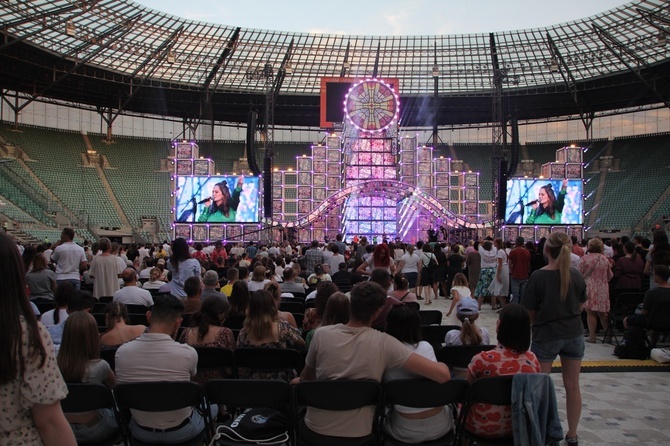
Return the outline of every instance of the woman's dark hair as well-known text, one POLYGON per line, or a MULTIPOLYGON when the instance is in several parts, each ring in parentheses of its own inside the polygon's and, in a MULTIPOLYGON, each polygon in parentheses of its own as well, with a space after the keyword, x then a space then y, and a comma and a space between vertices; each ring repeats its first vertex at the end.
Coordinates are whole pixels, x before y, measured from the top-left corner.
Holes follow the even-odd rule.
POLYGON ((105 321, 107 325, 107 331, 111 330, 116 325, 117 321, 122 320, 127 324, 129 322, 128 317, 128 313, 127 308, 125 304, 120 302, 110 302, 105 308, 105 321))
POLYGON ((321 275, 324 273, 323 266, 319 263, 314 266, 314 274, 317 275, 321 275))
POLYGON ((525 352, 529 349, 531 340, 531 325, 529 313, 524 307, 518 304, 510 303, 503 307, 499 315, 499 322, 497 337, 499 343, 508 348, 521 352, 525 352))
POLYGON ((547 207, 544 206, 538 202, 539 205, 536 211, 536 215, 539 216, 545 214, 545 213, 549 215, 551 219, 554 219, 556 210, 561 211, 555 207, 556 197, 552 184, 548 184, 541 187, 545 192, 549 199, 549 203, 547 207))
POLYGON ((100 358, 100 347, 98 327, 93 316, 87 312, 83 311, 74 311, 65 322, 62 338, 61 346, 58 354, 57 361, 60 370, 66 382, 82 382, 85 377, 88 363, 89 361, 100 358))
POLYGON ((179 263, 183 261, 191 258, 188 245, 185 239, 181 238, 177 238, 173 241, 172 248, 172 254, 170 258, 170 262, 172 265, 175 271, 178 271, 179 263))
POLYGON ((198 328, 197 340, 201 342, 208 333, 210 325, 217 326, 222 326, 223 321, 227 315, 231 305, 223 298, 219 296, 210 296, 203 301, 200 310, 193 315, 193 320, 198 328))
POLYGON ((239 280, 234 283, 232 287, 231 294, 229 297, 230 309, 230 314, 239 315, 244 315, 247 309, 249 301, 249 292, 248 287, 246 282, 239 280))
POLYGON ((635 246, 634 242, 630 241, 629 241, 624 244, 624 252, 627 254, 632 254, 632 259, 634 259, 638 256, 635 246))
POLYGON ((223 199, 221 205, 217 205, 214 201, 210 206, 210 215, 220 211, 224 216, 229 217, 230 209, 230 203, 231 195, 227 183, 224 181, 215 184, 214 187, 219 187, 223 195, 223 199))
POLYGON ((272 324, 279 320, 278 309, 272 296, 267 290, 257 290, 250 296, 247 316, 244 322, 244 327, 247 331, 250 338, 257 340, 263 339, 272 332, 272 324))
POLYGON ((419 313, 412 307, 405 305, 396 305, 388 313, 386 320, 386 333, 392 336, 402 342, 416 346, 422 340, 421 335, 421 323, 419 313))
POLYGON ((38 326, 36 317, 29 302, 25 278, 25 269, 16 243, 6 234, 0 232, 0 288, 0 313, 4 319, 0 327, 0 379, 1 386, 17 378, 17 376, 23 377, 27 358, 23 354, 22 344, 26 341, 28 345, 29 357, 39 359, 39 367, 43 368, 47 355, 38 326), (20 316, 24 318, 26 326, 26 339, 23 339, 23 331, 20 316))
POLYGON ((32 267, 32 271, 30 272, 38 272, 47 269, 47 262, 45 257, 41 252, 39 255, 35 255, 33 258, 32 267))
POLYGON ((31 245, 25 247, 22 256, 22 260, 25 271, 29 270, 32 264, 33 260, 37 253, 37 251, 35 247, 31 245))
POLYGON ((69 301, 75 290, 73 285, 69 282, 61 282, 57 287, 54 297, 54 311, 53 318, 56 325, 60 322, 60 309, 68 307, 69 301))
POLYGON ((322 317, 321 326, 334 325, 339 323, 346 324, 349 322, 351 309, 350 300, 344 293, 336 292, 329 297, 327 301, 326 308, 322 317))
POLYGON ((652 261, 654 265, 670 265, 670 245, 667 234, 664 230, 656 230, 653 235, 653 250, 651 251, 651 255, 652 261))
POLYGON ((403 273, 398 273, 393 277, 394 287, 395 290, 404 290, 408 289, 409 285, 408 281, 403 273))
POLYGON ((327 303, 329 297, 340 289, 331 281, 323 281, 318 284, 316 288, 316 293, 314 301, 315 308, 318 318, 321 319, 324 313, 327 303))

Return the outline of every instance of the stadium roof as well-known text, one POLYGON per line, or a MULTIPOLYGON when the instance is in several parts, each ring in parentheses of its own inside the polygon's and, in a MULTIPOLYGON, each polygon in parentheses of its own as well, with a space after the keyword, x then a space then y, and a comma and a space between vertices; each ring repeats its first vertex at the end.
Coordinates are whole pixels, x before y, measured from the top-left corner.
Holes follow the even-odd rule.
POLYGON ((150 9, 129 0, 10 0, 0 2, 0 17, 5 40, 0 46, 0 84, 5 91, 17 91, 30 98, 46 98, 87 105, 108 111, 156 114, 188 119, 206 118, 220 121, 245 122, 251 106, 263 110, 267 88, 274 81, 280 88, 276 99, 275 124, 318 127, 321 77, 377 77, 399 79, 403 126, 432 126, 435 87, 439 96, 437 121, 441 126, 491 121, 494 78, 493 47, 496 53, 506 113, 513 114, 520 119, 539 119, 564 115, 595 113, 670 101, 670 46, 665 43, 670 32, 670 4, 663 0, 641 0, 586 18, 548 27, 486 34, 407 36, 355 36, 283 32, 241 28, 189 20, 150 9))

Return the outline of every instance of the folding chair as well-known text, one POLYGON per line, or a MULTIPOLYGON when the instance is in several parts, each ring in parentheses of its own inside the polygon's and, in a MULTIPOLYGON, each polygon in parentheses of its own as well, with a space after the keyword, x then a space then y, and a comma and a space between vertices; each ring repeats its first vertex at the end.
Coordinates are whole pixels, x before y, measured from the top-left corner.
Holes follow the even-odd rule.
POLYGON ((291 371, 295 371, 296 375, 304 366, 304 359, 299 351, 293 349, 289 349, 262 347, 247 347, 235 349, 234 354, 235 363, 238 370, 238 376, 245 378, 249 377, 254 373, 260 373, 262 377, 276 372, 291 371))
MULTIPOLYGON (((464 402, 469 384, 463 380, 452 380, 445 383, 438 383, 430 380, 418 379, 404 379, 387 382, 383 387, 384 400, 383 407, 396 404, 416 408, 428 408, 452 405, 452 415, 454 419, 454 426, 456 426, 458 419, 455 405, 464 402)), ((438 446, 448 444, 452 444, 456 436, 456 428, 450 432, 437 439, 420 443, 410 443, 415 445, 430 446, 438 446)), ((401 446, 408 446, 411 444, 399 441, 383 430, 384 445, 401 446)))
POLYGON ((197 369, 198 373, 210 371, 215 371, 219 372, 221 378, 225 378, 229 377, 233 378, 237 376, 237 372, 233 355, 233 351, 229 349, 217 347, 200 347, 196 346, 195 349, 198 355, 197 369))
POLYGON ((110 348, 108 349, 101 349, 100 354, 100 358, 104 360, 109 364, 111 369, 115 372, 115 356, 117 349, 118 348, 110 348))
POLYGON ((405 305, 410 307, 416 310, 417 311, 421 311, 420 309, 421 307, 419 303, 414 301, 412 302, 403 302, 404 304, 405 305))
POLYGON ((207 402, 202 389, 197 383, 187 381, 179 382, 149 382, 120 384, 115 387, 113 392, 120 411, 122 420, 129 438, 133 446, 144 446, 153 445, 157 443, 144 443, 134 438, 129 428, 131 419, 130 410, 137 410, 147 412, 161 412, 177 410, 187 407, 191 407, 202 415, 205 425, 203 431, 190 440, 179 444, 179 446, 201 445, 204 438, 209 443, 211 427, 211 419, 207 402))
POLYGON ((122 441, 124 445, 129 444, 121 425, 118 411, 111 391, 106 385, 95 383, 67 383, 68 395, 65 399, 61 400, 61 406, 64 413, 77 413, 93 411, 100 409, 112 409, 118 428, 116 432, 108 438, 101 441, 89 442, 77 442, 81 446, 93 445, 106 446, 110 446, 115 445, 122 441))
POLYGON ((461 327, 457 325, 421 325, 421 331, 422 339, 427 342, 431 344, 436 352, 443 347, 446 333, 452 330, 460 330, 461 327))
POLYGON ((381 397, 381 386, 378 382, 370 380, 336 380, 332 381, 303 381, 294 387, 294 409, 297 415, 299 409, 306 406, 329 411, 348 411, 371 406, 374 413, 370 428, 370 434, 360 437, 337 437, 322 435, 311 430, 304 423, 303 416, 296 416, 299 421, 297 445, 314 446, 338 446, 343 445, 352 446, 375 445, 377 441, 378 431, 377 427, 381 397))
POLYGON ((497 346, 494 345, 472 345, 468 346, 447 346, 443 347, 436 352, 436 357, 437 361, 445 363, 451 370, 455 368, 467 369, 468 366, 474 355, 483 351, 491 350, 497 346))
POLYGON ((442 312, 438 310, 419 310, 419 314, 421 321, 421 325, 441 325, 442 319, 442 312))
POLYGON ((282 301, 280 304, 279 310, 294 313, 304 313, 305 307, 304 302, 300 301, 282 301))
POLYGON ((488 404, 502 406, 511 406, 512 402, 512 385, 513 375, 506 375, 479 379, 470 384, 469 389, 462 408, 459 421, 459 431, 456 445, 464 437, 470 439, 470 441, 482 446, 487 446, 514 445, 514 440, 511 434, 507 437, 497 438, 489 438, 480 435, 467 429, 467 419, 475 404, 488 404))
POLYGON ((244 320, 245 320, 245 316, 234 316, 230 317, 227 317, 222 325, 231 329, 235 329, 239 330, 243 328, 244 320))
MULTIPOLYGON (((245 409, 254 408, 271 408, 286 414, 290 421, 287 429, 290 438, 293 438, 293 426, 291 408, 291 386, 286 382, 274 380, 216 379, 208 382, 205 386, 205 393, 209 404, 217 404, 221 407, 225 406, 228 414, 234 417, 245 409)), ((241 443, 219 438, 216 443, 221 446, 235 446, 241 443)))
POLYGON ((648 344, 651 348, 655 348, 661 335, 666 336, 670 333, 670 302, 661 301, 659 302, 655 302, 649 312, 648 319, 649 317, 649 325, 647 333, 648 337, 648 344))
POLYGON ((640 292, 634 292, 632 293, 621 293, 616 296, 614 304, 610 309, 608 329, 605 331, 602 342, 604 343, 607 338, 611 336, 613 338, 617 345, 619 345, 619 341, 614 329, 619 323, 623 330, 623 320, 628 316, 633 315, 638 304, 642 303, 644 298, 644 293, 640 292))
POLYGON ((127 304, 126 306, 128 314, 139 314, 146 315, 146 312, 150 310, 150 308, 143 305, 133 304, 127 304))

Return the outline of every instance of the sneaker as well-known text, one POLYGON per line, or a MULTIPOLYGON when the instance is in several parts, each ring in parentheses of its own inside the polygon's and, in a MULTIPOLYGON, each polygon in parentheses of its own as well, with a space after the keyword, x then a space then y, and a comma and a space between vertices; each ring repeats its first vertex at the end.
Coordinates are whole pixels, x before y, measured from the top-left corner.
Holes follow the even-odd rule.
POLYGON ((578 443, 579 437, 575 436, 576 437, 567 437, 566 435, 565 440, 568 446, 578 446, 578 443))

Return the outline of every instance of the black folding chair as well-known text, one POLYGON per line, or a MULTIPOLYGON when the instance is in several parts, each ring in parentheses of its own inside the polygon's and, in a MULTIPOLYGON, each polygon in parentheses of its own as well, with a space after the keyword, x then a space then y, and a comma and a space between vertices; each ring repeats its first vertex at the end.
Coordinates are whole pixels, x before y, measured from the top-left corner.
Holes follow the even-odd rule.
POLYGON ((234 354, 235 363, 238 370, 238 375, 242 378, 246 378, 257 372, 263 374, 270 374, 275 372, 294 371, 298 375, 304 366, 304 359, 299 351, 292 349, 261 347, 247 347, 235 349, 234 354))
POLYGON ((279 310, 288 312, 293 313, 304 313, 305 307, 304 302, 298 301, 282 301, 280 304, 279 310))
POLYGON ((150 309, 149 307, 143 305, 133 304, 127 304, 126 306, 128 314, 141 314, 145 315, 147 311, 151 310, 150 309))
MULTIPOLYGON (((396 404, 416 408, 426 408, 446 406, 450 405, 455 427, 458 420, 455 405, 464 402, 469 384, 463 380, 452 380, 445 383, 438 383, 434 381, 421 379, 403 379, 386 382, 383 387, 384 399, 383 406, 385 407, 396 404)), ((456 428, 445 435, 437 439, 420 443, 405 443, 394 438, 383 430, 384 445, 401 446, 417 445, 428 446, 439 446, 453 443, 456 436, 456 428)))
POLYGON ((421 325, 441 325, 442 319, 442 312, 438 310, 419 310, 419 314, 421 321, 421 325))
POLYGON ((635 292, 631 293, 621 293, 616 296, 614 304, 610 309, 608 329, 604 332, 603 344, 608 337, 613 338, 617 345, 619 345, 618 337, 614 329, 619 328, 623 329, 623 321, 626 317, 634 314, 638 304, 642 303, 644 298, 644 293, 640 292, 635 292))
POLYGON ((148 412, 162 412, 176 410, 192 406, 194 411, 198 411, 203 418, 205 425, 203 431, 198 434, 194 438, 179 444, 179 446, 201 445, 204 439, 209 443, 211 427, 211 420, 208 403, 204 397, 203 389, 196 382, 183 381, 179 382, 148 382, 119 384, 114 388, 113 392, 121 414, 121 418, 132 445, 137 446, 155 445, 157 443, 148 443, 142 442, 133 437, 129 427, 131 418, 130 409, 148 412))
POLYGON ((297 414, 301 408, 306 406, 329 411, 348 411, 371 406, 374 412, 370 428, 370 434, 360 437, 338 437, 322 435, 313 431, 306 426, 302 417, 298 417, 299 423, 297 444, 308 446, 338 446, 343 445, 352 446, 375 445, 377 441, 378 432, 377 428, 381 398, 381 386, 378 382, 370 380, 336 380, 332 381, 303 381, 294 387, 294 408, 297 414))
POLYGON ((218 372, 222 378, 227 377, 233 378, 237 376, 237 372, 234 358, 233 351, 229 349, 217 347, 200 347, 196 346, 195 349, 198 355, 197 370, 199 374, 202 372, 213 370, 218 372))
POLYGON ((121 425, 118 411, 111 391, 106 385, 95 383, 67 383, 68 393, 66 398, 61 401, 61 406, 64 413, 79 413, 93 411, 100 409, 111 409, 117 422, 118 430, 108 438, 100 441, 90 442, 77 442, 81 446, 93 445, 108 446, 117 445, 121 440, 125 446, 129 444, 121 425))
POLYGON ((101 349, 100 354, 100 358, 104 360, 109 364, 111 369, 114 371, 115 369, 115 356, 117 349, 118 348, 112 348, 108 349, 101 349))
POLYGON ((227 327, 234 330, 239 330, 243 328, 244 320, 245 320, 245 316, 231 316, 226 318, 223 324, 223 326, 227 327))
POLYGON ((479 379, 471 383, 461 411, 459 422, 459 438, 456 445, 463 436, 476 444, 484 446, 489 446, 514 445, 514 440, 511 434, 507 437, 497 438, 487 438, 467 429, 467 419, 474 405, 480 403, 501 406, 511 406, 512 402, 512 385, 513 375, 506 375, 479 379))
POLYGON ((421 325, 421 331, 422 339, 427 342, 431 344, 436 352, 441 348, 444 344, 446 333, 452 330, 460 330, 461 327, 457 325, 421 325))
POLYGON ((664 301, 659 302, 654 302, 653 306, 648 315, 649 325, 647 333, 648 337, 648 343, 651 348, 655 348, 662 334, 665 342, 665 338, 670 332, 670 302, 664 301))
POLYGON ((455 368, 466 369, 475 354, 495 348, 495 345, 471 345, 469 346, 447 346, 443 347, 436 352, 436 357, 437 361, 445 363, 452 371, 455 368))

